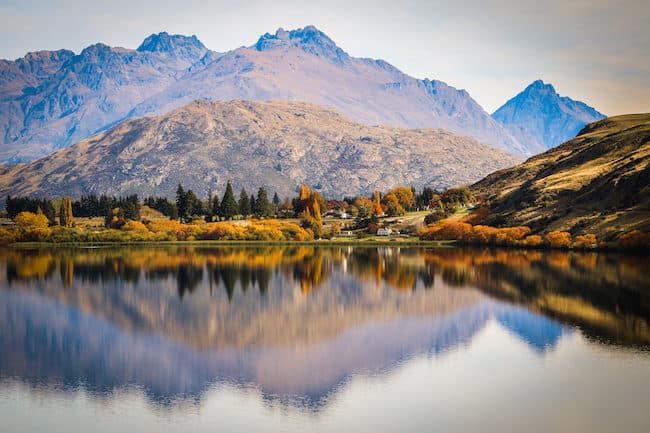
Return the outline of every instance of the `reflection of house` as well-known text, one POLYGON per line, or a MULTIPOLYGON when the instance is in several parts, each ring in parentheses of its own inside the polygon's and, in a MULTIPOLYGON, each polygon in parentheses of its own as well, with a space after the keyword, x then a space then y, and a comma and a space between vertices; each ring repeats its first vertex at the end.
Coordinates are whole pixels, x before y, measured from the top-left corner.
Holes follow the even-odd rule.
POLYGON ((377 230, 377 236, 389 236, 393 233, 391 229, 389 228, 381 228, 377 230))

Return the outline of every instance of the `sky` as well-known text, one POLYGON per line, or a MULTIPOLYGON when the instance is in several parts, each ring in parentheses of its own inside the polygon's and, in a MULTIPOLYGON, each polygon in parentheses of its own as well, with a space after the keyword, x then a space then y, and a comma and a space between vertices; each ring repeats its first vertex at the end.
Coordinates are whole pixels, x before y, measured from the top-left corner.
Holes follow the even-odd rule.
POLYGON ((77 52, 95 42, 135 49, 147 35, 163 31, 196 36, 210 49, 221 52, 254 44, 260 35, 278 28, 292 29, 314 24, 352 56, 384 59, 415 78, 439 79, 466 91, 490 113, 538 78, 553 84, 559 93, 585 102, 608 115, 650 111, 650 2, 646 0, 538 0, 534 1, 492 0, 475 1, 451 0, 376 0, 372 1, 334 0, 317 2, 284 0, 267 1, 145 0, 116 0, 97 2, 90 0, 0 0, 0 58, 15 60, 30 51, 67 48, 77 52))

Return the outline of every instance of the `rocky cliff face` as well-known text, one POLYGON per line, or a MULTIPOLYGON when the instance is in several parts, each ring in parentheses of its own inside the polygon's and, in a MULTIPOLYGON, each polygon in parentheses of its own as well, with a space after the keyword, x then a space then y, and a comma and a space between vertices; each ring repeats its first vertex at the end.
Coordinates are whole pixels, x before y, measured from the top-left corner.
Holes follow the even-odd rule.
POLYGON ((75 197, 90 193, 124 194, 128 193, 173 195, 179 182, 205 196, 209 188, 220 189, 230 179, 237 188, 244 186, 251 191, 264 184, 282 195, 292 196, 300 183, 306 183, 323 193, 336 197, 389 189, 397 185, 430 186, 440 188, 472 182, 497 169, 513 165, 518 159, 470 139, 442 130, 424 129, 414 130, 386 127, 371 127, 352 122, 333 109, 299 102, 257 102, 237 100, 229 102, 200 100, 165 115, 128 120, 102 133, 30 163, 8 166, 0 170, 0 196, 24 194, 55 196, 67 195, 75 197))
POLYGON ((568 97, 561 97, 551 84, 546 84, 540 79, 531 84, 524 90, 505 104, 494 113, 493 117, 508 129, 512 134, 526 149, 529 155, 543 152, 575 137, 578 132, 587 124, 601 119, 605 116, 582 102, 574 100, 568 97))
POLYGON ((309 26, 302 29, 265 34, 251 47, 242 47, 226 53, 216 53, 205 48, 197 38, 162 33, 147 37, 137 50, 109 47, 100 43, 90 46, 77 55, 69 51, 31 53, 15 61, 0 60, 0 161, 13 163, 27 161, 67 146, 130 117, 166 113, 199 98, 222 100, 240 99, 261 100, 299 100, 335 107, 348 117, 366 124, 416 128, 425 127, 443 128, 475 139, 511 153, 528 154, 528 150, 521 145, 465 92, 434 80, 416 80, 384 61, 351 57, 318 29, 309 26))

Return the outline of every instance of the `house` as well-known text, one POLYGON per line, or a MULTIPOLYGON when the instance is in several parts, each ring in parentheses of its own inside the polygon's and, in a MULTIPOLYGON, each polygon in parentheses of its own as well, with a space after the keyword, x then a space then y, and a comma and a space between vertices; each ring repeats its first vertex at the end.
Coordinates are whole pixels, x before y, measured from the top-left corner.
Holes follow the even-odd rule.
POLYGON ((392 234, 392 230, 389 228, 381 228, 377 230, 377 236, 389 236, 392 234))

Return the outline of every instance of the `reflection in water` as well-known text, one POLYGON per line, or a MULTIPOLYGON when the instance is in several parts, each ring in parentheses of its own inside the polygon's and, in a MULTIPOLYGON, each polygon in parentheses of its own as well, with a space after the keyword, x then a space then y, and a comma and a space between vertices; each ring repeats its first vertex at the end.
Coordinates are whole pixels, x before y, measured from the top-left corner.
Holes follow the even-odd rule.
POLYGON ((650 278, 647 258, 616 255, 526 251, 347 247, 334 248, 292 247, 244 248, 164 247, 157 248, 0 250, 0 379, 16 378, 30 386, 55 392, 75 391, 79 386, 103 398, 132 385, 142 389, 151 402, 164 406, 187 398, 200 400, 217 382, 260 390, 263 400, 319 412, 356 376, 387 375, 423 355, 436 358, 470 345, 490 323, 497 324, 541 358, 553 352, 563 340, 575 338, 576 328, 590 343, 643 354, 650 344, 650 278))

